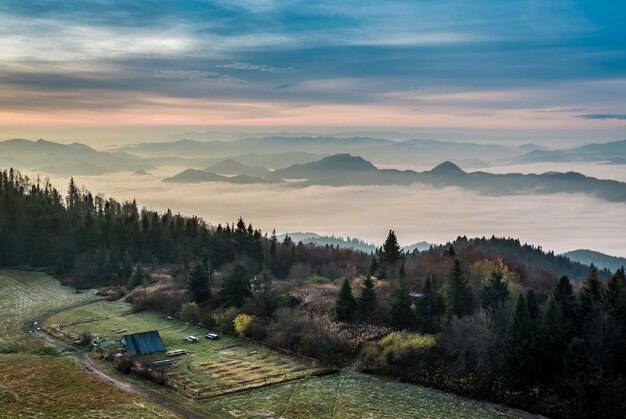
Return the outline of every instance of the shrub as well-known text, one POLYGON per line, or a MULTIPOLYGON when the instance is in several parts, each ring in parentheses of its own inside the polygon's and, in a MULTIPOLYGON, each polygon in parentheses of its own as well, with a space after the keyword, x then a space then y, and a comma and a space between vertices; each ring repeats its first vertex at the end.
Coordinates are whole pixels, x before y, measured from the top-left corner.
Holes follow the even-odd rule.
POLYGON ((254 319, 254 316, 249 315, 244 313, 242 313, 235 318, 233 322, 233 326, 236 333, 240 336, 244 336, 248 328, 254 319))
POLYGON ((114 366, 117 370, 126 374, 127 374, 131 371, 133 364, 132 359, 128 354, 124 354, 124 355, 119 356, 114 359, 114 366))
POLYGON ((265 323, 259 318, 255 317, 252 321, 248 326, 245 332, 245 336, 257 340, 263 340, 267 335, 267 327, 265 323))
POLYGON ((478 314, 458 319, 453 319, 449 325, 443 330, 438 341, 438 346, 443 354, 449 358, 452 372, 457 375, 462 375, 477 372, 484 376, 488 375, 496 368, 503 350, 491 320, 483 311, 478 314))
POLYGON ((212 316, 214 321, 217 328, 224 332, 229 333, 235 333, 234 326, 234 321, 237 316, 242 312, 239 308, 231 307, 225 310, 221 311, 214 312, 212 316))
POLYGON ((164 280, 157 283, 141 287, 136 288, 128 295, 127 300, 133 304, 133 311, 139 311, 149 309, 169 314, 174 313, 186 302, 189 301, 188 293, 183 285, 170 280, 164 280))
POLYGON ((81 332, 79 337, 80 343, 84 345, 88 344, 94 339, 94 335, 89 331, 84 331, 82 332, 81 332))
POLYGON ((313 275, 311 276, 310 276, 304 280, 303 285, 311 285, 318 284, 320 285, 331 284, 331 280, 323 276, 317 275, 313 275))
POLYGON ((181 306, 179 313, 180 317, 185 321, 194 324, 198 323, 201 315, 200 310, 197 304, 193 302, 187 302, 181 306))
POLYGON ((359 368, 363 370, 387 374, 401 375, 405 375, 409 368, 415 370, 426 369, 435 346, 435 338, 431 335, 423 335, 414 333, 398 332, 392 332, 377 342, 365 345, 361 354, 361 359, 359 368))

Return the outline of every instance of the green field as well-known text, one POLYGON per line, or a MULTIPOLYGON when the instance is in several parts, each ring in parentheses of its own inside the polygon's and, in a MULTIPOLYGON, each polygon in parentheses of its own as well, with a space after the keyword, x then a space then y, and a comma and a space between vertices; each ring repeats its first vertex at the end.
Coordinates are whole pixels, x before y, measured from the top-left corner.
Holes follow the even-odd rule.
MULTIPOLYGON (((308 376, 317 372, 322 368, 316 363, 307 359, 286 355, 242 339, 221 334, 220 340, 214 341, 205 339, 206 329, 187 324, 177 319, 167 320, 163 315, 148 311, 129 313, 131 306, 127 303, 101 301, 60 313, 50 318, 45 325, 49 328, 58 325, 64 330, 77 334, 88 331, 96 336, 106 338, 111 348, 125 334, 154 330, 158 330, 167 350, 186 349, 191 354, 171 359, 175 361, 168 375, 173 386, 191 397, 210 397, 220 394, 308 376), (201 338, 200 343, 187 343, 184 338, 191 335, 201 338), (119 329, 125 330, 119 334, 113 331, 119 329)), ((150 359, 164 359, 165 354, 150 356, 150 359)))
MULTIPOLYGON (((194 400, 168 388, 158 386, 134 376, 125 376, 131 381, 205 414, 227 417, 256 418, 431 418, 485 418, 528 417, 528 415, 485 403, 460 398, 453 395, 417 386, 390 381, 350 371, 325 376, 311 377, 199 400, 194 400)), ((111 330, 122 327, 128 333, 150 330, 159 330, 168 350, 186 348, 194 353, 177 360, 172 372, 175 378, 187 377, 191 381, 200 385, 213 385, 235 381, 240 377, 246 379, 308 365, 309 361, 285 355, 234 337, 222 336, 220 341, 203 340, 198 344, 183 343, 183 337, 190 335, 202 337, 207 330, 188 325, 178 320, 168 320, 154 312, 127 313, 130 306, 126 303, 103 301, 63 312, 49 319, 46 325, 59 324, 76 333, 87 330, 99 336, 120 337, 111 330)), ((112 370, 111 364, 104 361, 108 369, 112 370)))
POLYGON ((210 410, 228 415, 245 418, 265 417, 302 419, 309 418, 498 418, 530 417, 529 415, 518 414, 514 411, 475 401, 459 398, 449 394, 413 385, 383 380, 357 372, 343 372, 339 374, 307 379, 210 399, 205 402, 210 410))
POLYGON ((59 282, 42 273, 7 270, 0 270, 0 418, 35 417, 49 418, 66 417, 104 418, 155 417, 173 417, 170 413, 141 399, 129 395, 105 384, 94 378, 79 366, 74 357, 46 345, 29 335, 25 327, 26 322, 52 311, 93 300, 95 296, 93 292, 77 294, 70 288, 60 286, 59 282))

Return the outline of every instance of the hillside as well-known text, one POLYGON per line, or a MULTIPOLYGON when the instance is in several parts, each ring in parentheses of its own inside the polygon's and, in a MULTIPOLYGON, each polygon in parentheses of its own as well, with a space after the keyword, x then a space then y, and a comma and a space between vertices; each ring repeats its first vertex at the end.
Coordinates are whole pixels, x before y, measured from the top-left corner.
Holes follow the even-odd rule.
POLYGON ((162 182, 177 183, 189 183, 212 182, 221 182, 238 184, 270 183, 267 180, 246 175, 242 175, 230 176, 232 177, 217 175, 217 174, 195 169, 188 169, 174 176, 163 179, 162 182))
POLYGON ((569 258, 570 260, 582 263, 588 265, 593 264, 600 269, 607 269, 614 272, 624 266, 626 266, 626 258, 607 255, 603 253, 587 249, 579 249, 572 251, 566 252, 562 255, 569 258))
POLYGON ((337 176, 358 176, 379 171, 373 164, 360 157, 347 154, 336 154, 310 163, 293 165, 285 169, 277 170, 268 175, 268 178, 275 179, 323 179, 333 178, 337 176))
MULTIPOLYGON (((533 281, 544 276, 555 278, 565 275, 575 280, 583 280, 589 275, 590 269, 588 265, 570 259, 564 255, 556 255, 552 252, 546 252, 539 246, 534 246, 526 243, 522 244, 518 239, 500 237, 482 238, 476 238, 458 237, 455 241, 433 249, 438 252, 445 251, 451 244, 457 253, 469 252, 473 253, 477 252, 489 258, 502 258, 505 263, 519 274, 523 281, 533 281)), ((608 275, 609 271, 602 271, 601 275, 608 275)))
POLYGON ((263 167, 249 166, 229 158, 208 167, 204 169, 205 171, 222 175, 243 175, 253 177, 264 177, 270 174, 271 171, 263 167))

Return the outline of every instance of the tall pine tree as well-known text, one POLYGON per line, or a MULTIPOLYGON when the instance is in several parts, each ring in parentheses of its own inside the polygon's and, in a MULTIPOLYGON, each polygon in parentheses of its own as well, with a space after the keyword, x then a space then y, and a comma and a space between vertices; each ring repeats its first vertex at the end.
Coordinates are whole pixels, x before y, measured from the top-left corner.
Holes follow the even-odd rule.
POLYGON ((251 296, 251 287, 247 271, 241 262, 237 261, 230 266, 223 279, 220 294, 221 302, 224 307, 241 307, 246 299, 251 296))
POLYGON ((460 261, 458 258, 454 260, 446 285, 446 300, 447 312, 449 316, 456 316, 460 318, 464 316, 472 314, 474 310, 474 298, 473 293, 463 273, 460 261))
POLYGON ((402 263, 398 271, 396 282, 392 295, 390 319, 391 324, 395 327, 402 329, 412 328, 415 323, 415 316, 411 307, 412 303, 408 288, 406 282, 406 276, 404 264, 402 263))
POLYGON ((579 295, 578 302, 578 309, 579 321, 582 322, 591 317, 599 314, 604 301, 604 287, 598 277, 598 271, 592 264, 591 272, 585 282, 584 286, 579 295))
POLYGON ((187 285, 193 301, 197 303, 202 303, 208 300, 211 294, 211 276, 210 267, 199 261, 197 261, 193 266, 190 273, 187 285))
POLYGON ((345 278, 339 291, 336 299, 335 308, 335 312, 337 320, 342 321, 348 322, 353 320, 354 318, 356 306, 356 301, 353 295, 351 287, 350 282, 347 278, 345 278))
POLYGON ((435 278, 431 275, 427 275, 422 292, 423 296, 416 301, 416 313, 418 330, 423 333, 434 333, 438 330, 436 325, 438 317, 444 314, 445 310, 445 305, 442 296, 436 291, 435 282, 435 278))
POLYGON ((386 239, 382 247, 379 260, 382 269, 386 276, 395 274, 403 257, 400 246, 394 231, 390 230, 386 239))
POLYGON ((536 342, 535 329, 528 308, 527 300, 524 294, 520 294, 516 302, 510 315, 505 334, 504 341, 505 346, 503 355, 505 360, 506 372, 510 383, 516 386, 523 386, 529 384, 535 379, 538 365, 538 361, 536 351, 536 342))
POLYGON ((373 279, 368 275, 363 282, 361 290, 361 294, 359 298, 358 303, 360 314, 361 319, 366 321, 371 319, 374 313, 376 306, 376 293, 374 288, 375 286, 373 279))

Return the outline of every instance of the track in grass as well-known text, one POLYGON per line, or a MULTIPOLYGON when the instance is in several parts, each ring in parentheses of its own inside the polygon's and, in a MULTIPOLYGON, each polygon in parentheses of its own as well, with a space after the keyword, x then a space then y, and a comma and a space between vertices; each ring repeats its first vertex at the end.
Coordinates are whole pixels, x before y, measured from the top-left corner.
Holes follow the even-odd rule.
POLYGON ((75 358, 45 344, 29 335, 24 326, 28 320, 40 317, 49 312, 89 301, 95 298, 93 292, 77 294, 71 289, 60 285, 58 281, 42 273, 0 269, 0 418, 31 417, 51 417, 122 418, 134 417, 167 418, 176 417, 160 407, 118 390, 93 377, 78 365, 75 358))

